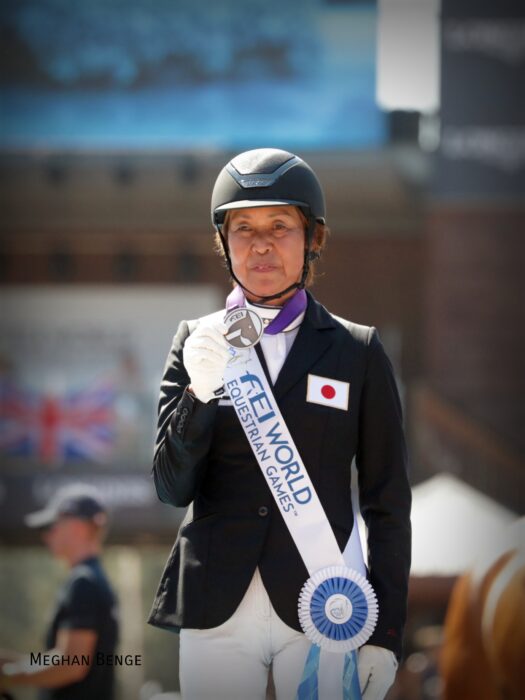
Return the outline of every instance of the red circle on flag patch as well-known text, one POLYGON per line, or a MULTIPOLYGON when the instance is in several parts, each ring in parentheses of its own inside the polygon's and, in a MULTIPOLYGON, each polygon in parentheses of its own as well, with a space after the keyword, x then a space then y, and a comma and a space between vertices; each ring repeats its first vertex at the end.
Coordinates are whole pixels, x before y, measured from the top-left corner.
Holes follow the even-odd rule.
POLYGON ((323 397, 327 399, 331 399, 335 397, 336 392, 333 386, 328 385, 324 385, 321 389, 321 393, 323 397))

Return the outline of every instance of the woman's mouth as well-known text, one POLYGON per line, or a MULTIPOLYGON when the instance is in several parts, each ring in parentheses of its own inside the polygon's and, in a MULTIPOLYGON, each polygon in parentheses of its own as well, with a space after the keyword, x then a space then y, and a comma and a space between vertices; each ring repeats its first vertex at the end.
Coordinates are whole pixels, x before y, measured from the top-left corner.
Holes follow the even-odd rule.
POLYGON ((275 271, 273 270, 277 269, 277 267, 273 265, 264 264, 261 264, 253 266, 250 269, 253 271, 262 273, 275 271))

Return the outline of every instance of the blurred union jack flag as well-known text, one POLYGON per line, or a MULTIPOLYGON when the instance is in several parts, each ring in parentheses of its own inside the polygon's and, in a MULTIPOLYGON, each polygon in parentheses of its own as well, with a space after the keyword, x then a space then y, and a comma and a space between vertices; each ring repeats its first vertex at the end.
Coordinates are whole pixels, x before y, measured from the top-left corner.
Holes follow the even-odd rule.
POLYGON ((91 461, 103 463, 109 460, 116 437, 115 389, 109 381, 98 382, 93 386, 67 392, 63 395, 53 395, 19 387, 13 382, 3 380, 0 384, 0 452, 7 455, 31 458, 45 464, 59 465, 70 461, 91 461))

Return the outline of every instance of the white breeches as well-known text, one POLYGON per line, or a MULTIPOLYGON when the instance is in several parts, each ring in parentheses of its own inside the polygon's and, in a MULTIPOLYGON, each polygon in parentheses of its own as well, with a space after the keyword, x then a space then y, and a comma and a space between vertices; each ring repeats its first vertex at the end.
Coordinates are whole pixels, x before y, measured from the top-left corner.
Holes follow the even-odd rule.
MULTIPOLYGON (((294 700, 311 644, 303 634, 287 626, 276 614, 265 589, 258 568, 239 606, 231 618, 221 625, 210 629, 182 629, 180 633, 180 679, 182 700, 265 700, 268 681, 268 672, 271 663, 276 700, 294 700)), ((319 697, 323 700, 341 697, 342 657, 338 666, 332 673, 324 674, 324 682, 319 684, 319 697)))

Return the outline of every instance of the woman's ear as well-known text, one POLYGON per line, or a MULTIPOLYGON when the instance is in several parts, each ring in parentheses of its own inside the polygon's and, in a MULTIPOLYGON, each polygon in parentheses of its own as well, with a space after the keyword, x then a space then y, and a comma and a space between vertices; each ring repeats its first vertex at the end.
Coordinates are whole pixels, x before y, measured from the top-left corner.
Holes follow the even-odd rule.
POLYGON ((311 245, 311 249, 309 253, 309 260, 312 261, 317 260, 321 257, 322 243, 322 235, 317 227, 316 227, 311 245))

